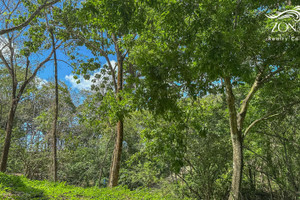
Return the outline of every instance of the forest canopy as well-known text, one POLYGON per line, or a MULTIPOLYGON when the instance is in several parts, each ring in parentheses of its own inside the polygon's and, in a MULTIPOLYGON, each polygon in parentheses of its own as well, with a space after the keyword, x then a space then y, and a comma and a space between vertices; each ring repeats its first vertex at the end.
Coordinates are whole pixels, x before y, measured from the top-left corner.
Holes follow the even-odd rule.
POLYGON ((300 8, 297 1, 284 1, 224 0, 217 1, 185 0, 31 0, 0 0, 0 190, 0 197, 54 199, 79 198, 81 193, 82 199, 125 199, 227 199, 231 200, 254 199, 300 199, 300 106, 299 28, 300 8), (43 190, 43 180, 50 181, 51 189, 43 190))

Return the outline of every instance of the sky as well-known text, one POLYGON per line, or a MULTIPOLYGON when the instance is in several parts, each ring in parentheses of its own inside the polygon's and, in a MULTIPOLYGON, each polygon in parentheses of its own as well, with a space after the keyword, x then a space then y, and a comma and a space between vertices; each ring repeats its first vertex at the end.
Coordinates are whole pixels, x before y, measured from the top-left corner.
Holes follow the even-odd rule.
MULTIPOLYGON (((79 80, 80 80, 80 84, 77 84, 75 79, 73 77, 73 68, 69 65, 61 61, 58 61, 58 79, 63 82, 73 91, 85 90, 89 90, 92 84, 91 80, 85 80, 82 76, 78 76, 79 80)), ((44 82, 54 81, 54 61, 52 60, 48 62, 47 62, 43 68, 39 70, 38 75, 37 73, 37 78, 44 82)), ((60 50, 58 50, 57 53, 57 57, 59 60, 63 60, 66 62, 70 62, 69 58, 60 50)), ((40 55, 36 56, 32 55, 32 57, 31 61, 41 61, 47 57, 49 52, 49 51, 44 53, 44 55, 40 55)), ((94 57, 91 52, 87 49, 83 47, 82 46, 79 50, 81 54, 91 58, 94 57)), ((6 41, 4 36, 0 36, 0 49, 6 41)), ((108 58, 112 61, 110 62, 115 62, 116 59, 115 56, 111 56, 108 58)), ((102 65, 106 64, 106 60, 103 58, 99 59, 102 65)), ((91 73, 91 77, 93 77, 93 75, 99 71, 99 69, 94 72, 91 73)), ((3 26, 2 20, 1 19, 0 24, 0 30, 3 26)), ((33 69, 35 69, 35 66, 33 66, 33 69)), ((20 41, 21 41, 22 44, 22 38, 20 41)))
MULTIPOLYGON (((85 80, 82 75, 78 76, 78 79, 75 80, 73 77, 74 76, 73 69, 72 67, 64 62, 60 61, 58 61, 58 79, 66 84, 70 89, 74 91, 85 90, 90 90, 90 88, 92 84, 91 80, 95 77, 93 76, 101 70, 99 69, 95 70, 92 74, 90 80, 85 80), (76 84, 77 80, 81 80, 79 84, 76 84)), ((53 81, 54 79, 54 63, 53 61, 49 61, 42 70, 40 70, 37 76, 44 81, 53 81)), ((59 60, 63 60, 67 62, 69 62, 69 58, 61 51, 57 51, 57 59, 59 60)), ((86 56, 90 57, 94 57, 90 51, 85 48, 79 48, 80 53, 86 56)), ((105 59, 100 57, 100 61, 103 65, 107 63, 105 59)), ((114 66, 115 60, 113 56, 112 56, 109 58, 114 66)))
MULTIPOLYGON (((61 50, 57 50, 58 68, 58 77, 59 81, 64 82, 70 89, 71 93, 75 92, 76 93, 82 90, 91 90, 92 80, 95 76, 96 73, 100 72, 101 69, 98 69, 90 73, 90 80, 85 80, 82 75, 77 75, 78 79, 74 79, 74 72, 72 66, 69 65, 70 61, 69 57, 65 55, 65 53, 61 50), (79 84, 77 84, 77 80, 81 80, 79 84)), ((52 60, 48 61, 43 68, 39 70, 36 78, 39 79, 41 84, 46 83, 50 81, 54 81, 54 66, 53 55, 52 60)), ((39 62, 45 59, 49 55, 49 51, 45 51, 43 55, 36 55, 32 54, 30 58, 32 64, 35 61, 39 62)), ((83 47, 77 48, 79 54, 87 57, 88 58, 93 58, 94 56, 87 48, 83 47)), ((7 43, 7 39, 3 37, 0 37, 0 49, 7 43)), ((115 56, 108 56, 113 66, 116 60, 115 56)), ((107 64, 105 57, 99 58, 101 65, 107 64)), ((2 51, 5 56, 5 52, 9 53, 10 52, 8 48, 6 48, 2 51)), ((33 64, 33 70, 35 69, 35 65, 33 64)), ((17 50, 18 52, 18 47, 17 50)))

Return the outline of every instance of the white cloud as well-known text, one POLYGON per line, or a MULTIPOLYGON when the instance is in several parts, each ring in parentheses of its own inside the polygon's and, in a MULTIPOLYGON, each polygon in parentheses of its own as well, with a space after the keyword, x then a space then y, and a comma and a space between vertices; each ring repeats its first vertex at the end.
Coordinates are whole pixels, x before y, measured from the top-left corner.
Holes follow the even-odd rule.
MULTIPOLYGON (((5 59, 10 59, 11 52, 9 46, 9 41, 6 37, 2 36, 0 36, 0 50, 4 56, 5 59)), ((15 45, 15 40, 13 40, 11 46, 12 44, 12 49, 14 52, 14 56, 18 55, 20 53, 18 48, 16 44, 15 45)))
POLYGON ((67 75, 66 74, 65 79, 71 83, 73 88, 81 90, 89 90, 91 89, 91 85, 93 84, 91 80, 90 78, 90 80, 86 80, 81 76, 78 77, 78 79, 75 79, 73 74, 69 74, 71 75, 67 75), (80 83, 78 85, 77 82, 79 79, 80 83))
POLYGON ((37 87, 40 88, 44 85, 48 83, 48 81, 39 77, 36 77, 35 80, 38 85, 37 87))
POLYGON ((0 50, 4 56, 5 57, 9 55, 10 51, 8 45, 9 42, 8 42, 7 38, 3 37, 0 37, 0 50))
MULTIPOLYGON (((77 76, 77 79, 74 78, 74 74, 67 75, 66 74, 65 79, 71 83, 73 89, 84 90, 91 90, 91 86, 94 84, 96 85, 101 83, 103 76, 99 79, 96 78, 96 75, 100 73, 100 69, 96 71, 91 75, 89 80, 83 79, 85 78, 81 75, 77 76), (96 79, 96 82, 92 82, 93 79, 96 79), (81 82, 77 84, 77 81, 79 81, 81 82)), ((112 60, 111 63, 113 67, 115 66, 116 62, 117 61, 112 60)), ((104 93, 106 89, 104 88, 102 88, 100 92, 103 93, 104 93)), ((111 81, 111 77, 108 75, 104 75, 110 79, 111 81)))

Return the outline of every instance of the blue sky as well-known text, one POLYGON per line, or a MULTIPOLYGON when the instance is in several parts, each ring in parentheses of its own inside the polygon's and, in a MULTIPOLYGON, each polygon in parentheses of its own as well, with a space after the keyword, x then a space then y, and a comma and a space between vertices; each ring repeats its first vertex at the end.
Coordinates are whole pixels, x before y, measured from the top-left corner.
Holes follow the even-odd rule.
MULTIPOLYGON (((70 65, 70 60, 61 49, 57 50, 58 68, 58 76, 59 80, 65 83, 71 90, 76 92, 84 89, 89 91, 92 84, 91 80, 95 77, 92 76, 100 71, 100 69, 95 70, 95 71, 90 73, 92 79, 88 80, 84 80, 83 76, 78 76, 79 80, 80 80, 80 84, 75 83, 78 81, 73 78, 73 69, 70 65)), ((52 60, 48 61, 43 68, 38 71, 37 78, 42 79, 42 82, 54 81, 54 66, 53 55, 52 60)), ((40 54, 31 54, 30 59, 31 63, 39 62, 45 59, 49 54, 51 50, 47 50, 40 54)), ((75 53, 80 53, 78 54, 83 56, 81 57, 86 59, 93 58, 94 56, 87 48, 83 47, 77 47, 75 53)), ((6 41, 5 37, 0 37, 0 47, 4 45, 8 41, 6 41)), ((102 66, 107 63, 104 57, 98 58, 102 66)), ((110 55, 109 58, 113 66, 116 59, 114 55, 110 55)), ((33 64, 32 66, 34 71, 36 66, 33 64)), ((2 51, 5 53, 5 49, 2 51)), ((76 58, 80 59, 80 57, 76 58)))
MULTIPOLYGON (((43 69, 38 73, 38 77, 39 77, 48 81, 50 81, 54 79, 54 69, 53 65, 54 65, 53 61, 49 61, 43 69)), ((68 65, 64 63, 59 61, 58 64, 58 76, 59 80, 64 81, 66 75, 67 75, 71 74, 73 69, 68 65)), ((68 61, 68 59, 65 55, 58 51, 57 54, 58 59, 62 59, 63 60, 68 61)))
MULTIPOLYGON (((79 80, 80 80, 80 84, 77 84, 75 79, 73 77, 73 68, 65 62, 66 62, 70 62, 69 58, 60 50, 58 51, 57 52, 57 59, 66 61, 64 62, 60 61, 58 61, 58 79, 63 82, 67 84, 70 89, 76 91, 84 89, 90 89, 91 81, 89 80, 85 80, 82 76, 78 76, 79 80)), ((39 71, 37 76, 42 79, 46 81, 53 81, 54 79, 54 61, 49 61, 45 66, 44 68, 39 71)), ((78 50, 80 54, 90 57, 94 57, 93 55, 88 49, 84 48, 79 48, 78 50)), ((105 64, 106 62, 105 58, 101 57, 100 60, 101 64, 105 64)), ((110 56, 111 63, 116 62, 113 60, 115 60, 114 56, 110 56)), ((99 69, 92 72, 92 74, 96 73, 100 70, 99 69)))
MULTIPOLYGON (((76 84, 76 80, 73 77, 73 68, 69 65, 63 62, 58 61, 58 76, 59 80, 67 84, 70 89, 77 91, 83 89, 90 89, 91 81, 87 80, 84 80, 82 76, 78 76, 81 82, 80 84, 76 84)), ((43 80, 48 81, 54 81, 54 61, 52 60, 47 62, 43 68, 38 71, 37 77, 43 80)), ((39 62, 44 59, 49 55, 49 49, 41 55, 38 54, 36 55, 31 54, 30 59, 31 63, 35 61, 39 62)), ((86 56, 90 58, 94 57, 92 53, 88 49, 84 47, 79 47, 81 48, 77 48, 80 54, 86 56)), ((66 56, 62 50, 57 50, 57 57, 59 60, 63 60, 70 63, 68 56, 66 56)), ((24 38, 22 39, 23 35, 22 35, 16 39, 16 45, 24 43, 24 38)), ((5 26, 3 19, 0 19, 0 29, 4 28, 5 26)), ((98 58, 102 65, 106 64, 106 60, 102 57, 103 58, 98 58)), ((0 36, 0 38, 4 39, 4 43, 3 41, 2 44, 0 39, 0 48, 5 42, 5 36, 0 36)), ((116 61, 115 56, 110 55, 109 58, 113 63, 115 59, 116 61)), ((62 2, 60 5, 59 3, 55 5, 62 8, 62 2)), ((33 64, 32 64, 33 70, 37 67, 33 64)), ((23 32, 29 27, 22 30, 23 32)), ((96 70, 95 73, 99 71, 100 70, 96 70)), ((82 4, 78 4, 79 7, 82 4)), ((17 31, 13 32, 17 34, 17 31)), ((14 14, 18 15, 17 12, 14 14)), ((93 75, 93 72, 90 74, 93 75)))

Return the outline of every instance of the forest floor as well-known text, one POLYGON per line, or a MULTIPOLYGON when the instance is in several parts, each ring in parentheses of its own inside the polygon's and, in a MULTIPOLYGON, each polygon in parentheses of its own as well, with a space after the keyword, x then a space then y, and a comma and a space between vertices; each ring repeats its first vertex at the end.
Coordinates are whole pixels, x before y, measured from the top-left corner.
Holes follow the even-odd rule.
POLYGON ((68 185, 64 182, 60 183, 56 183, 45 180, 44 181, 30 180, 22 176, 17 176, 0 173, 0 199, 13 199, 24 200, 28 199, 45 200, 56 199, 63 200, 72 199, 77 200, 94 199, 109 200, 113 199, 128 200, 136 200, 157 199, 161 200, 162 199, 170 200, 173 198, 164 196, 160 193, 151 191, 147 189, 143 189, 131 191, 125 187, 117 187, 112 189, 108 188, 104 188, 100 189, 95 187, 85 188, 68 185))

